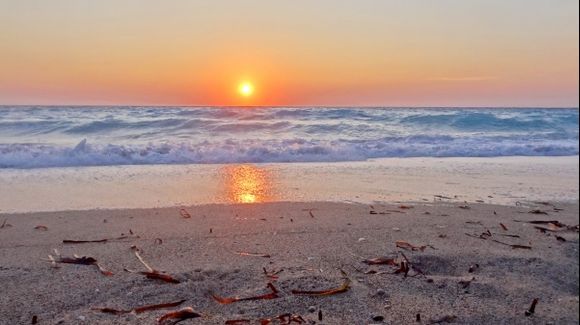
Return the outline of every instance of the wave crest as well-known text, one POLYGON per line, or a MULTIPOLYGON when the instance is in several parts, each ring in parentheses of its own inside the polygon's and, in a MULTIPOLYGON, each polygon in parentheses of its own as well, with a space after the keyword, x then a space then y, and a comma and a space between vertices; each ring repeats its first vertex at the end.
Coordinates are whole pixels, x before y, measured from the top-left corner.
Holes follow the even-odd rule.
POLYGON ((573 140, 561 141, 542 140, 531 143, 525 139, 513 139, 479 140, 449 137, 411 136, 413 137, 389 137, 378 140, 367 141, 355 140, 338 140, 328 141, 305 139, 275 140, 241 140, 231 139, 193 144, 186 142, 151 143, 143 145, 91 144, 85 139, 74 146, 65 146, 30 144, 0 144, 0 168, 24 168, 150 164, 178 164, 294 162, 317 162, 354 161, 372 158, 397 157, 458 157, 515 156, 554 156, 579 155, 578 142, 573 140))

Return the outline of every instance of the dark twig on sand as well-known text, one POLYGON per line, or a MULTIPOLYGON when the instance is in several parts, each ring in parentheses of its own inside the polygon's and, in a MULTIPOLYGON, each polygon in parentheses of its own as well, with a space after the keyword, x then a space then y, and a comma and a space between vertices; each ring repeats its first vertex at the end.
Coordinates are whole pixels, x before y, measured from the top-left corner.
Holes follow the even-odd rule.
POLYGON ((126 239, 139 238, 139 236, 135 236, 131 230, 130 231, 130 235, 123 235, 118 237, 112 238, 108 238, 89 240, 83 240, 65 239, 61 242, 64 244, 74 244, 95 243, 104 243, 112 241, 121 241, 126 239))
POLYGON ((11 227, 12 227, 12 225, 8 223, 7 222, 8 219, 5 219, 1 225, 0 223, 0 229, 11 227))
POLYGON ((536 298, 532 301, 532 303, 530 307, 525 313, 526 316, 530 316, 534 314, 535 313, 535 309, 537 304, 539 300, 540 299, 536 298))
MULTIPOLYGON (((507 246, 509 246, 513 249, 532 249, 532 247, 527 245, 511 244, 500 241, 495 239, 491 239, 491 241, 507 246)), ((492 237, 491 231, 487 230, 487 231, 478 236, 473 234, 465 233, 467 236, 479 239, 486 240, 492 237)))

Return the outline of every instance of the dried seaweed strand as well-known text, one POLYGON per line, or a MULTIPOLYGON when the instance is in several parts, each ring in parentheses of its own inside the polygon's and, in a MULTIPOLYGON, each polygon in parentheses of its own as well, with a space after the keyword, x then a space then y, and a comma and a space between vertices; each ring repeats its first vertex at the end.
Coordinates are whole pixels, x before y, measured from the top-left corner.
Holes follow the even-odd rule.
POLYGON ((349 290, 351 281, 347 278, 346 277, 343 283, 340 287, 331 289, 323 290, 291 290, 292 294, 301 295, 323 296, 326 296, 333 295, 345 292, 349 290))
POLYGON ((269 258, 272 256, 268 254, 255 253, 243 252, 237 252, 235 253, 241 256, 261 257, 265 258, 269 258))
POLYGON ((54 249, 55 255, 56 256, 48 255, 50 261, 53 267, 58 267, 56 263, 65 264, 90 265, 96 266, 103 275, 112 277, 113 273, 107 270, 99 264, 95 258, 86 256, 81 256, 73 255, 73 257, 62 257, 56 249, 54 249))
POLYGON ((184 218, 188 219, 192 217, 191 215, 186 209, 182 208, 180 210, 180 215, 184 218))
POLYGON ((100 311, 104 313, 108 313, 118 315, 132 312, 138 314, 148 311, 175 307, 180 305, 187 300, 183 299, 178 301, 158 304, 148 305, 137 307, 127 310, 110 308, 104 307, 106 308, 92 308, 92 310, 100 311))
POLYGON ((177 320, 172 323, 174 324, 187 319, 197 318, 202 316, 202 315, 194 311, 192 307, 185 307, 185 308, 172 312, 165 314, 158 319, 158 324, 164 324, 169 320, 177 320))
POLYGON ((236 302, 242 301, 261 300, 268 300, 272 299, 279 298, 278 291, 272 283, 268 283, 267 286, 272 292, 265 294, 257 296, 247 297, 243 298, 235 297, 222 297, 215 294, 211 294, 212 298, 221 304, 230 304, 236 302))

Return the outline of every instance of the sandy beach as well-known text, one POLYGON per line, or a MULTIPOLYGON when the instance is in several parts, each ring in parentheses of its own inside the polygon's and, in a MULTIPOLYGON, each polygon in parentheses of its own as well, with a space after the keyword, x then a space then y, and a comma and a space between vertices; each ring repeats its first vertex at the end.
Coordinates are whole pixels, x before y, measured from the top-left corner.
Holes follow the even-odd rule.
POLYGON ((541 203, 514 206, 442 201, 436 203, 375 205, 319 202, 202 205, 183 208, 130 209, 2 214, 0 234, 0 324, 30 324, 34 318, 39 324, 152 324, 166 312, 190 306, 202 317, 183 321, 192 324, 223 324, 229 320, 248 320, 238 324, 259 324, 260 320, 288 313, 314 324, 427 324, 452 322, 460 324, 578 324, 578 229, 570 226, 578 225, 578 203, 541 203), (55 268, 47 258, 56 249, 65 257, 92 256, 109 275, 104 274, 94 265, 57 264, 55 268), (93 308, 110 308, 129 311, 140 306, 173 302, 184 300, 178 307, 117 315, 98 311, 93 308), (137 247, 139 256, 153 269, 171 276, 176 283, 169 283, 133 272, 148 271, 138 259, 132 246, 137 247), (276 288, 275 298, 221 303, 211 296, 249 298, 271 293, 268 282, 276 288), (348 289, 326 295, 296 294, 295 290, 314 291, 340 289, 347 279, 350 283, 348 289), (392 265, 368 265, 362 261, 381 257, 393 258, 392 265), (63 240, 103 240, 108 241, 88 243, 63 243, 63 240), (533 314, 525 316, 535 298, 538 302, 533 314), (533 224, 529 221, 559 221, 555 224, 533 224), (409 270, 397 273, 404 259, 409 270))
POLYGON ((0 1, 0 325, 196 324, 251 325, 395 325, 495 324, 580 325, 580 218, 579 1, 528 0, 412 1, 266 1, 262 0, 162 1, 0 1))

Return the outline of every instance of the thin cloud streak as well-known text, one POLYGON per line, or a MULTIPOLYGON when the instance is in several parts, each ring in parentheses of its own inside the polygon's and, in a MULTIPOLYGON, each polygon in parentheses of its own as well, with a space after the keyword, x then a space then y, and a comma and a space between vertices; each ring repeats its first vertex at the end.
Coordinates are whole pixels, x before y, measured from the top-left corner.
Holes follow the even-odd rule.
POLYGON ((500 77, 490 76, 468 76, 464 77, 437 77, 425 79, 428 81, 447 81, 452 82, 471 81, 475 82, 478 81, 483 81, 498 80, 499 78, 500 77))

